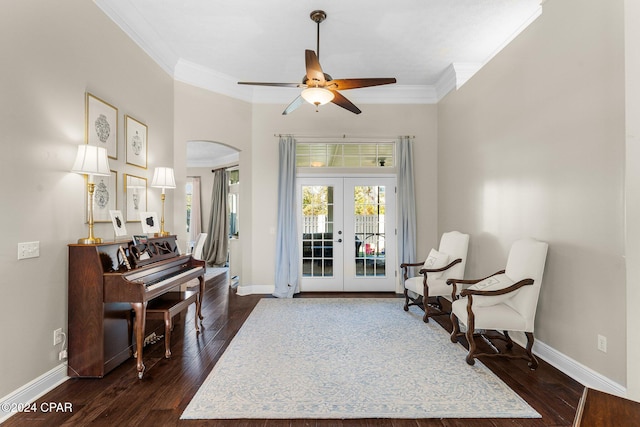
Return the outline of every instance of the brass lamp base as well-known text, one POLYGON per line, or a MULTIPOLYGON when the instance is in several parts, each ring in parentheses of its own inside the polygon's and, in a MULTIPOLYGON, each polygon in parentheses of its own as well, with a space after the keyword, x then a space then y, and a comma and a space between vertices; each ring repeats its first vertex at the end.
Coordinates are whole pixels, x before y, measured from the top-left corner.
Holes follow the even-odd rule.
POLYGON ((170 232, 166 231, 162 231, 158 233, 154 233, 154 237, 163 237, 170 236, 171 234, 170 232))
POLYGON ((90 237, 86 238, 78 239, 78 244, 98 244, 103 242, 102 238, 91 238, 90 237))

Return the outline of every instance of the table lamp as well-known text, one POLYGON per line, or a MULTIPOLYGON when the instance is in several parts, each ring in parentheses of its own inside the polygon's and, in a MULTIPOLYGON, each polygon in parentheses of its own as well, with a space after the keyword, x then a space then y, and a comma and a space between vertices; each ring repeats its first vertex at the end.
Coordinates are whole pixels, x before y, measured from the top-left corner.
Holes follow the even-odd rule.
POLYGON ((164 167, 157 167, 155 168, 151 186, 157 188, 162 188, 161 198, 162 204, 161 227, 160 231, 159 236, 168 236, 170 233, 164 230, 164 221, 165 223, 164 215, 165 193, 166 188, 172 189, 176 188, 175 180, 174 176, 174 172, 172 168, 164 167))
POLYGON ((108 176, 111 174, 108 161, 107 152, 105 148, 84 144, 78 146, 77 156, 71 172, 82 174, 87 176, 88 205, 88 218, 89 236, 78 240, 78 244, 91 244, 102 243, 102 239, 94 236, 94 223, 93 216, 94 194, 95 187, 94 176, 108 176))

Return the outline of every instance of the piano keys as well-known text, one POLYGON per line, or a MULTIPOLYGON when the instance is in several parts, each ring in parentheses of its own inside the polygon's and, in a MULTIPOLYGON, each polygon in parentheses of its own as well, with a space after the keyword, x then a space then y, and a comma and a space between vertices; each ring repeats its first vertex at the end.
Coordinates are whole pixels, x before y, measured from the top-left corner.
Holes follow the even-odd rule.
POLYGON ((205 263, 188 255, 179 255, 175 236, 149 238, 145 248, 130 243, 117 242, 88 245, 70 244, 69 252, 68 320, 69 324, 68 375, 72 377, 101 377, 132 356, 136 354, 136 368, 139 379, 144 375, 143 348, 146 320, 146 306, 150 300, 178 288, 183 284, 193 279, 198 279, 200 295, 196 302, 196 314, 202 321, 201 306, 204 289, 205 263), (135 334, 135 343, 132 342, 132 330, 135 334))

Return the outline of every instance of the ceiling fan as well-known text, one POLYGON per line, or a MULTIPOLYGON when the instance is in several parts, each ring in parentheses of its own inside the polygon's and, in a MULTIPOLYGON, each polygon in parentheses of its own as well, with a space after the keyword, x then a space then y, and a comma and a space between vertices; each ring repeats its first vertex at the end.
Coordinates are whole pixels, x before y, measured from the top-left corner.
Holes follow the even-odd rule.
POLYGON ((396 83, 396 78, 367 78, 333 79, 330 75, 323 72, 319 60, 320 28, 320 23, 326 19, 326 13, 321 10, 316 10, 310 13, 310 18, 317 23, 317 54, 312 50, 305 50, 306 74, 303 78, 301 83, 274 83, 252 82, 239 82, 237 84, 250 85, 304 88, 299 96, 288 105, 282 114, 287 115, 299 107, 306 101, 316 106, 316 112, 318 106, 331 102, 356 114, 360 114, 361 110, 341 94, 338 90, 345 90, 396 83))

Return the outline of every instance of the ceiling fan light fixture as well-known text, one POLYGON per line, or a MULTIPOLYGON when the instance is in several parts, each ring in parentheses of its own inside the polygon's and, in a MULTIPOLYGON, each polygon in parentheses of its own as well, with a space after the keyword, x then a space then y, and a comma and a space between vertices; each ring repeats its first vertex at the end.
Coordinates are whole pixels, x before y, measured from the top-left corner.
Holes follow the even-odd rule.
POLYGON ((334 99, 334 93, 327 89, 318 87, 311 87, 303 90, 301 94, 302 98, 309 103, 317 106, 326 104, 334 99))

